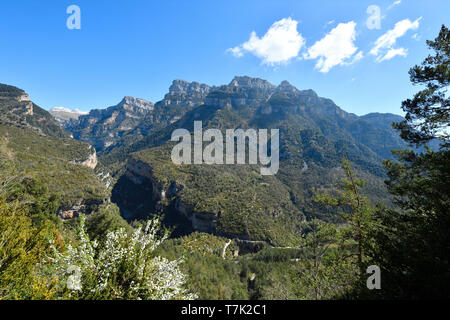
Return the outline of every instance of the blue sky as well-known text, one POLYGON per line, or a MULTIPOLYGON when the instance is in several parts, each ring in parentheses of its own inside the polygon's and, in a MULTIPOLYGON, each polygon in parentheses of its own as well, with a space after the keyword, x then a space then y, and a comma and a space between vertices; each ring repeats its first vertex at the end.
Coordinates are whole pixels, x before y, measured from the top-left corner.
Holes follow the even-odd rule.
POLYGON ((36 103, 47 109, 57 106, 85 110, 115 105, 126 95, 135 96, 155 102, 162 99, 173 79, 182 79, 215 85, 228 84, 235 75, 246 75, 267 79, 275 85, 286 79, 300 89, 314 89, 319 95, 330 98, 347 111, 361 115, 371 112, 388 112, 401 114, 401 101, 411 96, 417 89, 410 85, 408 71, 411 66, 420 62, 428 53, 424 40, 436 38, 442 24, 450 25, 450 1, 446 0, 379 0, 307 1, 222 0, 162 1, 50 0, 30 1, 17 0, 0 2, 0 82, 17 86, 27 91, 36 103), (70 30, 66 27, 67 7, 74 4, 81 8, 81 30, 70 30), (366 13, 370 5, 378 6, 381 14, 379 29, 374 19, 368 28, 367 20, 374 12, 366 13))

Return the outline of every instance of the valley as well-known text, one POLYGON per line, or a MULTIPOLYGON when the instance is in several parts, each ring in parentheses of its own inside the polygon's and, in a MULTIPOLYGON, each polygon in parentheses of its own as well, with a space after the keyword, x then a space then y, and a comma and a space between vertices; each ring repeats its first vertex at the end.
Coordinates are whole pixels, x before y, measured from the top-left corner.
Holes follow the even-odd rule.
POLYGON ((260 78, 236 77, 227 85, 213 87, 195 82, 175 80, 164 99, 154 104, 143 99, 126 97, 116 106, 101 110, 94 110, 62 125, 74 138, 92 144, 97 150, 100 166, 111 174, 116 184, 112 186, 111 200, 120 208, 122 216, 129 221, 145 219, 155 215, 162 216, 171 228, 188 232, 195 230, 250 240, 261 240, 277 245, 291 243, 298 235, 300 223, 309 217, 318 217, 326 221, 340 221, 333 213, 318 207, 311 201, 314 189, 331 190, 343 174, 339 166, 343 157, 347 157, 353 164, 358 173, 368 181, 367 194, 374 202, 380 201, 389 204, 383 181, 385 175, 380 161, 390 156, 390 149, 403 149, 405 145, 391 127, 389 123, 402 118, 394 115, 374 114, 361 117, 346 112, 328 99, 319 97, 313 90, 299 90, 284 80, 278 87, 260 78), (176 129, 184 129, 194 135, 194 121, 202 121, 204 129, 219 130, 225 136, 227 130, 244 129, 280 129, 280 169, 274 177, 263 177, 255 165, 178 165, 171 162, 172 134, 176 129), (386 137, 381 145, 375 138, 381 135, 386 137))

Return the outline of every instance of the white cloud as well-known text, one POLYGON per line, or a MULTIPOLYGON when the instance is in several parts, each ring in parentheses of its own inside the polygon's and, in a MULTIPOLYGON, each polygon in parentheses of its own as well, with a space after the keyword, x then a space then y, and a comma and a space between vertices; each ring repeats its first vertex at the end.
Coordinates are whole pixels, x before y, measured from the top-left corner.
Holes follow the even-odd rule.
POLYGON ((391 5, 389 5, 387 9, 389 10, 396 6, 400 5, 402 1, 403 0, 398 0, 394 1, 391 5))
POLYGON ((401 56, 406 57, 408 52, 408 50, 404 48, 400 48, 396 49, 390 49, 384 56, 380 56, 377 58, 377 62, 381 62, 387 60, 389 60, 395 57, 396 56, 401 56))
POLYGON ((412 36, 412 40, 413 39, 417 41, 420 41, 421 39, 421 35, 420 35, 417 33, 416 33, 412 36))
POLYGON ((227 53, 228 52, 235 56, 236 57, 242 57, 244 55, 240 47, 234 47, 236 48, 231 48, 227 49, 227 53))
POLYGON ((419 28, 421 17, 416 20, 412 22, 408 19, 400 21, 395 24, 394 28, 388 31, 376 40, 373 48, 371 49, 370 54, 376 56, 378 62, 391 59, 398 55, 403 56, 407 56, 407 50, 403 48, 394 49, 394 45, 396 44, 397 39, 405 35, 407 31, 411 30, 415 30, 419 28))
POLYGON ((298 55, 305 42, 304 38, 298 33, 297 28, 298 22, 290 18, 285 18, 274 23, 263 37, 259 38, 253 30, 248 41, 239 46, 226 50, 236 57, 242 57, 245 52, 249 52, 262 59, 264 64, 273 65, 287 62, 298 55))
POLYGON ((356 37, 356 24, 353 20, 347 23, 341 23, 333 29, 323 38, 314 44, 303 57, 306 59, 318 59, 315 67, 321 72, 326 73, 332 68, 339 65, 348 65, 360 60, 363 56, 361 51, 355 55, 358 49, 354 44, 356 37))
POLYGON ((363 52, 361 51, 360 51, 355 55, 354 55, 352 60, 350 62, 346 62, 342 63, 345 65, 350 65, 355 63, 362 59, 364 56, 363 52))

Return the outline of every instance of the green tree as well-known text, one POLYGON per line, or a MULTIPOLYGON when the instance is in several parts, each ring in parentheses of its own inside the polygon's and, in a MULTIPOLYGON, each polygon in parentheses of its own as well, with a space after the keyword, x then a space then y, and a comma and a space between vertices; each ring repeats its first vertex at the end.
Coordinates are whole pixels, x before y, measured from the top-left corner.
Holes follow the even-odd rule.
POLYGON ((346 227, 341 227, 315 219, 305 223, 303 227, 304 237, 301 245, 302 257, 299 262, 300 268, 300 273, 298 277, 298 294, 300 299, 311 299, 316 300, 342 298, 349 291, 353 288, 355 281, 357 281, 358 268, 353 257, 352 246, 352 240, 348 240, 348 233, 346 227))
POLYGON ((394 126, 400 130, 403 140, 421 146, 433 139, 440 139, 440 150, 433 151, 425 146, 425 151, 420 152, 411 150, 394 151, 398 161, 388 160, 384 162, 388 176, 387 186, 400 210, 380 210, 381 226, 375 233, 376 245, 370 250, 369 254, 377 265, 381 268, 383 288, 381 296, 391 298, 448 298, 450 290, 450 267, 449 263, 450 251, 450 156, 448 131, 449 123, 449 100, 446 96, 450 79, 449 63, 450 59, 450 31, 443 25, 440 33, 434 41, 427 41, 428 45, 436 53, 426 58, 422 65, 413 67, 410 71, 411 81, 415 84, 426 85, 425 89, 416 94, 413 99, 404 101, 403 108, 407 113, 405 121, 394 126))
POLYGON ((50 239, 54 239, 55 247, 62 247, 62 240, 52 224, 48 222, 38 227, 33 226, 32 220, 19 206, 12 204, 7 204, 4 200, 0 200, 0 300, 7 299, 51 299, 55 297, 55 286, 58 281, 41 276, 38 268, 38 264, 42 263, 44 256, 50 252, 50 239))
POLYGON ((423 61, 421 65, 417 65, 410 69, 409 73, 411 82, 416 85, 425 85, 424 89, 415 94, 414 98, 403 101, 402 108, 406 113, 405 120, 394 125, 401 133, 401 137, 408 142, 420 145, 433 139, 438 138, 444 142, 448 143, 449 135, 450 99, 447 94, 450 78, 450 30, 443 25, 437 38, 433 41, 428 40, 427 44, 430 49, 434 50, 435 55, 430 55, 423 61))
POLYGON ((367 264, 367 258, 364 252, 364 248, 369 246, 371 242, 370 231, 373 227, 375 223, 374 214, 374 209, 371 205, 367 197, 362 194, 362 189, 365 184, 364 180, 355 177, 354 173, 348 160, 344 158, 342 164, 346 177, 341 179, 340 188, 336 191, 336 195, 325 193, 318 193, 315 197, 315 202, 326 205, 341 208, 340 214, 344 221, 347 228, 348 237, 355 240, 356 244, 353 255, 357 257, 357 263, 361 277, 365 272, 365 267, 367 264))
POLYGON ((131 226, 121 217, 119 208, 115 204, 111 203, 108 203, 101 205, 97 211, 91 214, 86 217, 86 230, 90 238, 90 239, 99 241, 105 238, 109 232, 114 231, 121 229, 125 229, 127 233, 132 233, 133 230, 131 226))

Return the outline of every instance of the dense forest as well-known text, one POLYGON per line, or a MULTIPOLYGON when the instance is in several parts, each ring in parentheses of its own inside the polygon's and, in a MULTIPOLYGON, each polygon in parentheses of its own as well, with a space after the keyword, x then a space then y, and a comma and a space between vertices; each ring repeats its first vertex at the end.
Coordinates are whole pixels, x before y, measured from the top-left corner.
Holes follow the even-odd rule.
MULTIPOLYGON (((172 163, 159 162, 154 173, 161 185, 175 180, 185 181, 184 201, 195 203, 197 212, 221 211, 234 213, 221 215, 217 233, 182 230, 170 214, 170 205, 165 198, 156 206, 138 210, 155 210, 155 215, 143 215, 136 219, 126 219, 123 200, 105 201, 112 189, 97 176, 105 177, 104 172, 121 173, 124 169, 119 149, 106 149, 96 174, 78 163, 92 156, 89 143, 73 140, 36 106, 37 114, 17 121, 18 113, 4 116, 0 120, 0 300, 29 299, 146 299, 150 300, 187 299, 315 300, 332 299, 433 299, 450 297, 450 149, 449 133, 450 99, 447 92, 450 81, 450 30, 443 25, 438 36, 426 43, 432 52, 422 63, 411 68, 410 81, 422 89, 402 104, 406 117, 393 125, 410 149, 396 150, 369 173, 361 169, 377 158, 356 157, 358 151, 343 148, 343 154, 320 158, 325 167, 339 157, 340 167, 333 188, 314 188, 304 191, 290 178, 305 165, 291 162, 281 174, 281 183, 274 178, 262 179, 246 169, 234 169, 226 172, 210 168, 174 170, 172 163), (79 198, 87 199, 85 213, 66 220, 55 214, 63 207, 72 207, 79 198), (381 273, 381 289, 369 290, 368 279, 373 266, 381 273), (373 177, 384 177, 387 190, 384 194, 373 177), (283 208, 287 215, 277 219, 276 208, 283 208), (219 196, 201 202, 197 199, 213 193, 219 196), (305 214, 297 221, 301 204, 305 214), (227 198, 231 189, 236 190, 234 198, 227 198)), ((138 149, 135 140, 128 144, 125 136, 115 139, 124 143, 121 152, 133 153, 134 159, 145 158, 149 162, 158 160, 158 154, 168 146, 155 143, 151 149, 138 149)), ((314 142, 320 149, 323 139, 304 125, 303 140, 314 142)), ((288 96, 273 96, 271 109, 283 104, 290 106, 288 96)), ((25 93, 3 84, 0 89, 9 98, 25 93)), ((165 135, 165 130, 151 134, 145 131, 147 145, 165 135)), ((232 123, 236 114, 225 110, 220 120, 232 123)), ((296 136, 298 128, 283 119, 279 121, 296 136)), ((294 153, 295 140, 285 144, 287 153, 294 153)), ((317 149, 303 150, 305 156, 317 157, 317 149)), ((6 109, 8 105, 0 99, 0 107, 6 109)), ((181 117, 178 106, 173 113, 181 117)), ((130 190, 130 185, 124 184, 121 188, 130 190)), ((375 140, 368 143, 378 148, 375 140)), ((261 116, 258 121, 269 121, 261 116)), ((164 119, 166 126, 172 121, 164 119)))

